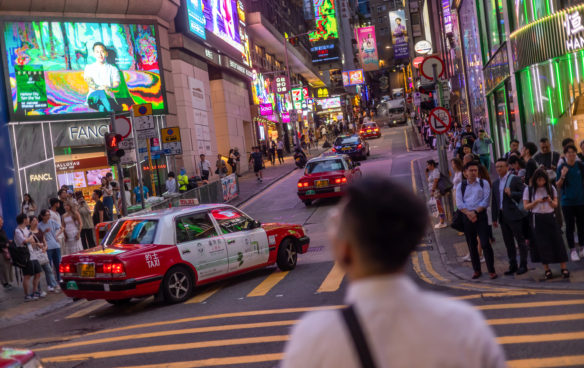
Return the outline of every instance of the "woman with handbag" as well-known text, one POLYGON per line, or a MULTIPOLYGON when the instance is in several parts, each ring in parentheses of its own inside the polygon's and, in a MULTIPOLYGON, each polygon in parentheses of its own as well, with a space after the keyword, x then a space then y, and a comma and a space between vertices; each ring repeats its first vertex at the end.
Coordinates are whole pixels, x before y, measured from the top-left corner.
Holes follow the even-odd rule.
POLYGON ((28 228, 29 222, 29 218, 24 214, 19 214, 16 219, 17 225, 14 236, 14 241, 17 248, 26 248, 28 253, 28 260, 22 264, 23 280, 23 286, 25 294, 24 301, 28 302, 33 300, 37 300, 41 297, 45 297, 47 293, 39 293, 35 291, 38 289, 41 273, 41 266, 33 250, 33 244, 35 243, 35 239, 28 228), (32 289, 30 282, 32 277, 32 289))
POLYGON ((72 201, 67 201, 64 205, 66 211, 62 218, 62 227, 64 228, 65 236, 65 242, 63 251, 63 255, 67 255, 79 252, 79 251, 83 250, 81 239, 82 221, 81 217, 77 209, 77 204, 72 201))
POLYGON ((428 187, 430 191, 432 197, 435 199, 439 214, 440 222, 434 226, 436 230, 437 229, 446 228, 447 226, 445 219, 446 218, 444 208, 442 204, 440 192, 438 188, 438 183, 440 179, 440 172, 437 167, 438 163, 434 160, 428 160, 427 163, 427 170, 426 170, 428 182, 428 187))
POLYGON ((4 221, 2 216, 0 216, 0 282, 6 290, 12 288, 11 281, 12 283, 12 269, 10 253, 8 248, 11 242, 8 238, 6 233, 3 227, 4 221))
MULTIPOLYGON (((47 252, 47 246, 43 232, 38 228, 39 220, 36 216, 29 216, 29 228, 31 233, 35 240, 33 244, 33 251, 45 275, 48 291, 53 292, 58 292, 59 288, 55 280, 47 252)), ((39 282, 38 294, 42 294, 41 286, 39 282)))
POLYGON ((558 205, 558 199, 557 190, 551 184, 547 172, 543 169, 539 169, 534 172, 529 187, 526 187, 523 194, 524 208, 530 212, 530 228, 531 232, 530 247, 534 247, 545 269, 544 277, 546 281, 553 277, 549 264, 554 263, 560 263, 562 277, 569 278, 570 274, 567 268, 568 255, 558 222, 555 217, 555 209, 558 205))
POLYGON ((36 211, 37 209, 36 205, 34 201, 28 193, 23 194, 23 201, 21 205, 21 213, 23 213, 27 215, 28 216, 35 216, 36 211))

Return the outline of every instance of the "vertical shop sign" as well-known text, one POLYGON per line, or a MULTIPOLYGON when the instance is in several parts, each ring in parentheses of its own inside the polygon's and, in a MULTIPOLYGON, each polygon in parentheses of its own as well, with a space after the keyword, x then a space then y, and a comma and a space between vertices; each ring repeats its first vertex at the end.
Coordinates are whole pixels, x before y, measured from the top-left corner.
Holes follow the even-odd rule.
POLYGON ((373 25, 368 27, 358 28, 357 31, 357 39, 359 51, 359 55, 362 63, 363 69, 366 71, 373 71, 378 69, 379 67, 378 53, 376 45, 375 28, 373 25))
POLYGON ((394 58, 406 58, 409 56, 408 39, 407 29, 406 25, 405 12, 402 8, 398 10, 392 11, 389 12, 390 26, 392 34, 392 42, 394 46, 394 58))

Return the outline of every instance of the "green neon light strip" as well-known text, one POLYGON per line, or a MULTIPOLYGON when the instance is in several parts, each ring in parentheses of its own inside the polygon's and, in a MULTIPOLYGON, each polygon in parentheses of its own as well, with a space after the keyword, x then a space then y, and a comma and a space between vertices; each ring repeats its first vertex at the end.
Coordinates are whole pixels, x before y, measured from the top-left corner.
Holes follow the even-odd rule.
POLYGON ((548 16, 551 15, 550 4, 549 0, 546 0, 546 11, 548 16))
POLYGON ((574 82, 574 78, 572 68, 571 58, 569 58, 568 61, 569 70, 570 84, 573 84, 574 82))
POLYGON ((551 92, 551 89, 548 85, 547 89, 548 103, 549 103, 550 111, 550 115, 553 121, 554 118, 552 117, 554 116, 553 112, 553 108, 551 92))
POLYGON ((534 22, 536 20, 535 9, 535 0, 532 0, 531 13, 532 11, 532 18, 531 22, 534 22))
POLYGON ((531 105, 531 110, 532 116, 534 113, 534 102, 532 86, 531 71, 531 69, 527 69, 526 72, 527 78, 527 82, 529 93, 531 105))
POLYGON ((558 64, 558 62, 554 62, 554 65, 557 83, 559 91, 558 95, 560 104, 560 108, 559 115, 560 116, 563 114, 564 110, 563 100, 564 98, 562 88, 562 82, 560 78, 558 64))
POLYGON ((527 8, 527 0, 523 0, 523 7, 525 20, 525 24, 529 24, 530 22, 528 15, 527 8))

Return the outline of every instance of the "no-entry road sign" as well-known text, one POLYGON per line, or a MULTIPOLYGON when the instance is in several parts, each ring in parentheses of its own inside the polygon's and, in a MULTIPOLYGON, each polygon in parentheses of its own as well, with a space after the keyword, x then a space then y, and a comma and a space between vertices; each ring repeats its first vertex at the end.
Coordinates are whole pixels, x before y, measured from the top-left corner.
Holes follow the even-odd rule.
POLYGON ((444 108, 440 107, 436 107, 430 112, 429 117, 429 121, 430 127, 433 132, 437 134, 443 134, 447 132, 450 128, 452 124, 452 119, 450 114, 448 110, 444 108))

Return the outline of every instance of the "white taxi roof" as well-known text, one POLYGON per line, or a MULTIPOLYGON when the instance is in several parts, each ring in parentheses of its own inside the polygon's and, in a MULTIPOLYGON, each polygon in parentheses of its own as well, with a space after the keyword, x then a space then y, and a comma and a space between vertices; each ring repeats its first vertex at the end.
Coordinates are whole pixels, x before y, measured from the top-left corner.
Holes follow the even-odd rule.
POLYGON ((343 159, 349 158, 349 156, 344 154, 340 154, 332 153, 332 152, 329 154, 324 154, 318 157, 310 159, 308 163, 314 162, 325 161, 343 159))

